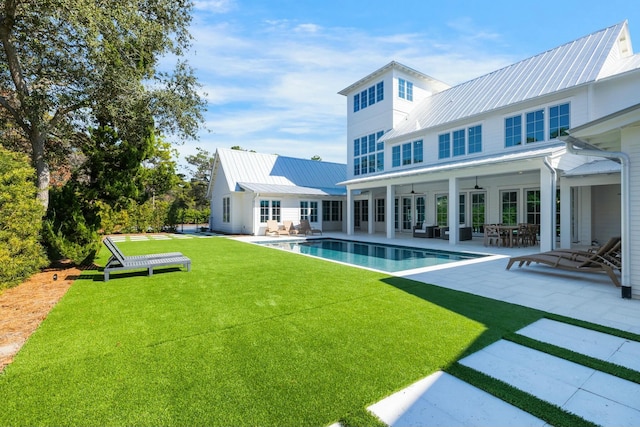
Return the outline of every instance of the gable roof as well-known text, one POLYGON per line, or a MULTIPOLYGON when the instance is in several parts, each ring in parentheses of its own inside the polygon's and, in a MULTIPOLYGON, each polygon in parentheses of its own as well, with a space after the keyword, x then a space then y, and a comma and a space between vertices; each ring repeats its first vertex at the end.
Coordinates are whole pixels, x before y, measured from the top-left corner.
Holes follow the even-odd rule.
POLYGON ((552 93, 560 91, 608 77, 616 73, 640 68, 640 60, 637 55, 632 56, 627 20, 553 49, 430 96, 423 100, 403 122, 384 136, 385 141, 428 128, 444 124, 552 93))
POLYGON ((310 195, 346 195, 346 188, 336 184, 346 179, 346 165, 342 164, 251 152, 219 148, 216 152, 216 157, 213 168, 222 167, 229 191, 250 191, 258 193, 310 195))
POLYGON ((377 80, 380 76, 393 69, 397 70, 421 80, 431 83, 438 90, 443 90, 449 88, 450 85, 440 81, 396 61, 391 61, 391 62, 380 68, 342 90, 337 93, 345 96, 364 85, 368 85, 372 81, 377 80))

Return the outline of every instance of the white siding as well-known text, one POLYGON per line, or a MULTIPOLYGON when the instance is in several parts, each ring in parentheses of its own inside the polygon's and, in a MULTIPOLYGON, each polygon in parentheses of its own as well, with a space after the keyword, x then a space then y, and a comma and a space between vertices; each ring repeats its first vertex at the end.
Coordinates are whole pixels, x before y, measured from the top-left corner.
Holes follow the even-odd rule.
POLYGON ((630 261, 630 277, 632 289, 632 294, 634 298, 640 298, 640 263, 636 262, 640 259, 640 152, 640 127, 622 129, 622 149, 629 155, 631 167, 630 172, 630 186, 629 190, 630 204, 629 208, 630 214, 628 235, 622 237, 630 238, 630 250, 628 263, 630 261))
POLYGON ((592 187, 591 209, 593 217, 592 230, 592 240, 597 240, 601 245, 612 237, 620 236, 621 230, 620 226, 621 222, 621 208, 620 185, 600 185, 592 187))

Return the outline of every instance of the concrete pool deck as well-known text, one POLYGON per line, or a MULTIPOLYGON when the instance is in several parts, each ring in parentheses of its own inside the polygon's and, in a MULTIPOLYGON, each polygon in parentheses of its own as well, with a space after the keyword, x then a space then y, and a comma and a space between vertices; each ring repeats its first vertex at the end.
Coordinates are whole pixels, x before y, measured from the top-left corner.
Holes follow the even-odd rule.
MULTIPOLYGON (((509 257, 539 252, 539 247, 516 248, 484 247, 480 237, 451 246, 448 241, 437 239, 417 239, 400 234, 391 242, 382 235, 331 233, 323 233, 325 237, 456 251, 488 253, 494 256, 471 262, 454 263, 417 270, 393 273, 413 280, 537 309, 634 333, 640 334, 640 300, 623 299, 620 292, 606 275, 562 271, 539 265, 505 270, 509 257)), ((461 360, 460 363, 500 379, 518 388, 600 425, 640 426, 640 385, 508 342, 500 341, 461 360)), ((369 410, 391 426, 512 425, 526 425, 545 426, 545 422, 443 372, 437 372, 370 406, 369 410)), ((568 325, 537 322, 518 332, 563 347, 640 371, 640 343, 621 339, 568 325)), ((250 241, 273 239, 251 236, 250 241)))

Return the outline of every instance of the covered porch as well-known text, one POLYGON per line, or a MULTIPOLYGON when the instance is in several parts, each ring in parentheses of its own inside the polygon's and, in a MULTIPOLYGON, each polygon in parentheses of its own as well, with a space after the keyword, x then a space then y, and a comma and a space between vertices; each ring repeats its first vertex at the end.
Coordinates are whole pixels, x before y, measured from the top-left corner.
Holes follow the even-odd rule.
POLYGON ((450 246, 480 242, 484 244, 484 224, 503 224, 515 226, 524 223, 535 225, 539 231, 536 250, 543 251, 555 248, 559 221, 558 200, 558 174, 565 152, 564 146, 556 145, 542 149, 443 164, 435 166, 410 169, 374 176, 353 179, 345 183, 347 187, 347 204, 346 229, 347 235, 383 235, 388 239, 412 237, 414 228, 425 224, 447 232, 445 243, 450 246))

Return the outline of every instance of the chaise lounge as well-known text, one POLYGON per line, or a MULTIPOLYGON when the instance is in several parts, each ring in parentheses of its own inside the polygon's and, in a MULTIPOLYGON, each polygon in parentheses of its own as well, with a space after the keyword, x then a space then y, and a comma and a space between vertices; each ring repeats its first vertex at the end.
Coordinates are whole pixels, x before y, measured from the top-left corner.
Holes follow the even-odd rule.
POLYGON ((301 219, 300 224, 298 229, 300 233, 304 233, 305 235, 309 234, 314 235, 314 234, 318 234, 322 235, 322 230, 312 228, 308 220, 302 220, 301 219))
POLYGON ((273 220, 268 220, 267 223, 267 227, 265 231, 265 235, 273 236, 288 235, 289 235, 289 231, 286 227, 282 227, 278 225, 277 221, 273 220))
POLYGON ((518 262, 520 268, 524 265, 529 266, 532 262, 549 266, 555 268, 572 271, 595 273, 606 273, 612 281, 616 287, 622 286, 615 272, 621 268, 621 261, 619 255, 621 240, 619 236, 611 239, 604 245, 595 252, 564 250, 558 250, 522 256, 512 257, 506 268, 508 271, 514 263, 518 262))
POLYGON ((107 282, 111 272, 116 271, 139 269, 147 269, 149 276, 153 275, 153 268, 166 266, 183 265, 189 272, 191 267, 191 260, 179 252, 153 254, 132 256, 125 256, 111 239, 108 237, 102 241, 112 254, 107 263, 104 269, 104 281, 107 282))

